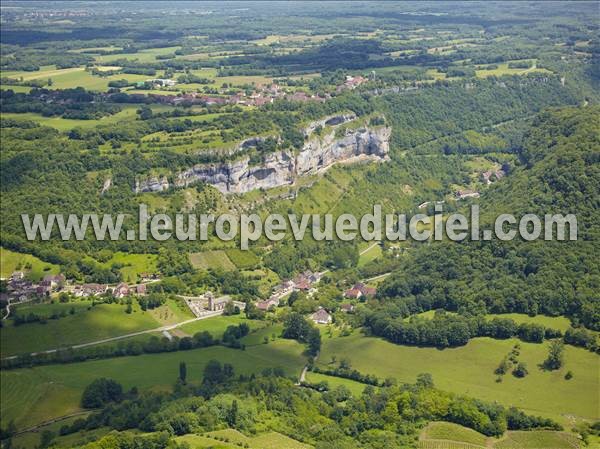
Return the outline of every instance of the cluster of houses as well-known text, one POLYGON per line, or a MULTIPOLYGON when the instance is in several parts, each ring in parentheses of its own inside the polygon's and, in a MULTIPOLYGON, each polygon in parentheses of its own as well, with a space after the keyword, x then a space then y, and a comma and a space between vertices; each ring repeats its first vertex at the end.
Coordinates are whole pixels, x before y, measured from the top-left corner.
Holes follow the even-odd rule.
MULTIPOLYGON (((330 98, 329 94, 323 97, 312 94, 308 94, 302 91, 297 91, 293 93, 288 93, 282 90, 279 85, 274 83, 267 86, 259 85, 250 95, 240 92, 233 95, 210 95, 202 93, 193 92, 189 92, 179 95, 164 95, 148 94, 155 101, 159 103, 174 105, 183 104, 199 104, 208 106, 213 105, 234 105, 261 106, 265 104, 273 103, 277 99, 285 99, 290 101, 305 102, 315 101, 316 102, 323 102, 330 98)), ((142 94, 133 94, 133 96, 142 94)))
POLYGON ((370 287, 364 284, 365 283, 358 282, 351 288, 345 291, 344 294, 345 297, 351 299, 369 298, 374 297, 378 290, 374 287, 370 287))
MULTIPOLYGON (((277 83, 259 84, 255 87, 253 92, 249 95, 244 92, 239 92, 233 95, 209 95, 201 93, 191 92, 184 93, 180 95, 156 95, 148 94, 156 101, 162 103, 175 105, 183 103, 208 105, 235 105, 260 106, 271 103, 278 99, 282 99, 299 102, 323 102, 332 97, 328 93, 321 96, 313 94, 309 94, 303 91, 287 92, 277 83)), ((344 82, 336 88, 336 92, 339 93, 345 90, 352 90, 369 80, 361 75, 357 76, 347 76, 344 82)), ((172 87, 177 83, 173 80, 169 79, 150 79, 138 84, 143 85, 150 85, 154 88, 172 87)))
POLYGON ((135 83, 135 87, 139 89, 159 89, 165 87, 172 87, 176 85, 176 81, 171 79, 156 78, 154 79, 149 79, 135 83))
POLYGON ((457 200, 467 199, 468 198, 476 198, 480 196, 480 193, 476 191, 469 189, 464 189, 462 190, 458 190, 455 195, 457 200))
POLYGON ((112 288, 105 284, 92 283, 74 286, 71 291, 75 297, 89 297, 100 296, 109 293, 114 297, 119 299, 131 295, 146 295, 146 284, 141 284, 130 286, 123 282, 117 285, 116 287, 112 288))
POLYGON ((62 274, 54 275, 47 275, 37 283, 35 283, 25 277, 25 273, 22 271, 15 271, 8 280, 7 289, 9 299, 23 301, 34 296, 48 296, 52 292, 61 289, 65 282, 65 278, 62 274))
POLYGON ((367 79, 361 76, 355 76, 357 77, 350 76, 346 76, 346 79, 343 84, 338 86, 336 89, 338 93, 344 90, 348 89, 352 90, 356 88, 362 84, 367 81, 367 79))
MULTIPOLYGON (((272 295, 267 300, 259 301, 255 304, 259 309, 267 311, 279 306, 281 299, 286 295, 294 291, 302 291, 310 293, 316 291, 314 284, 320 281, 323 273, 312 273, 310 270, 300 274, 293 279, 284 282, 276 287, 272 295)), ((373 297, 377 292, 376 288, 367 286, 363 283, 359 282, 344 292, 344 297, 354 300, 373 297)), ((325 309, 320 306, 317 311, 310 315, 310 319, 316 324, 330 324, 332 321, 332 315, 325 309)), ((340 310, 345 313, 352 313, 355 307, 352 303, 344 303, 340 305, 340 310)))
POLYGON ((279 305, 281 299, 288 294, 294 291, 301 291, 313 294, 316 289, 314 285, 320 281, 323 273, 314 273, 309 270, 297 275, 294 279, 285 281, 277 286, 275 288, 271 296, 267 300, 259 301, 255 304, 260 310, 266 311, 279 305))
POLYGON ((212 312, 216 312, 223 311, 228 303, 231 303, 236 306, 241 310, 245 309, 246 304, 243 302, 234 300, 227 295, 216 297, 212 292, 208 291, 197 297, 188 297, 182 296, 189 308, 196 317, 200 317, 208 314, 212 312))
MULTIPOLYGON (((91 297, 109 294, 116 298, 122 298, 131 295, 146 295, 146 285, 142 283, 136 285, 132 285, 122 282, 112 288, 106 284, 88 283, 80 285, 75 285, 69 284, 63 274, 49 275, 44 276, 43 279, 36 283, 27 278, 25 272, 21 271, 15 271, 9 278, 7 284, 7 298, 15 302, 23 302, 35 297, 49 296, 54 292, 62 291, 69 292, 76 297, 91 297)), ((152 275, 147 275, 146 281, 150 281, 154 279, 152 275)))
POLYGON ((492 170, 486 171, 481 174, 482 181, 486 183, 487 185, 491 184, 494 180, 499 180, 503 178, 506 174, 504 170, 500 169, 496 170, 492 170))

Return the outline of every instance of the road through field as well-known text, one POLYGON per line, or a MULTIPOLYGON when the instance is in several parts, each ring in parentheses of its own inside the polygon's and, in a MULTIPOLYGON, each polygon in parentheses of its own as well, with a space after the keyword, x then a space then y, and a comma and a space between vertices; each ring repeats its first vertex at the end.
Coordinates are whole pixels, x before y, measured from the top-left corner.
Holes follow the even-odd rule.
MULTIPOLYGON (((208 312, 205 315, 173 324, 145 330, 108 338, 93 341, 70 346, 68 346, 69 348, 76 349, 82 348, 99 344, 107 343, 140 335, 158 332, 168 331, 184 325, 205 319, 221 315, 223 314, 223 310, 208 312)), ((30 353, 31 357, 40 354, 53 353, 58 351, 58 350, 67 348, 67 346, 64 347, 51 349, 48 350, 30 353)), ((7 360, 13 359, 19 356, 12 356, 4 358, 7 360)))

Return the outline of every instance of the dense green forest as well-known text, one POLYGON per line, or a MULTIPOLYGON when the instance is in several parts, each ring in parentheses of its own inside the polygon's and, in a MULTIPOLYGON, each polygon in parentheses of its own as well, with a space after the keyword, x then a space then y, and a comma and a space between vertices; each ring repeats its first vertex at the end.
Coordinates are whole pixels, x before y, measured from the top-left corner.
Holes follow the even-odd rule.
POLYGON ((500 211, 511 210, 518 214, 577 213, 578 242, 530 242, 515 240, 511 242, 484 241, 421 246, 400 262, 397 273, 388 277, 379 291, 387 315, 392 317, 392 310, 404 315, 437 308, 468 311, 482 310, 495 313, 518 312, 533 314, 564 315, 572 317, 575 322, 596 330, 600 329, 600 311, 596 293, 600 279, 595 255, 597 251, 599 179, 600 137, 597 121, 598 108, 582 110, 569 109, 543 113, 535 120, 523 143, 522 165, 512 173, 506 183, 492 187, 482 199, 482 222, 489 225, 500 211))

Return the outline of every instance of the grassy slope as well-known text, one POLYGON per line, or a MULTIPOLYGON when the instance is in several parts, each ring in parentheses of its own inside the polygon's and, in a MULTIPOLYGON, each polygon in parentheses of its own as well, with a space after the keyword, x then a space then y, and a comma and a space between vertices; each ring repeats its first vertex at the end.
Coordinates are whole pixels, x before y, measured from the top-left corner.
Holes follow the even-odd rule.
POLYGON ((565 352, 565 364, 560 370, 552 372, 541 371, 536 367, 547 357, 547 344, 529 344, 514 339, 500 340, 485 338, 474 339, 462 347, 442 350, 395 345, 376 338, 365 337, 357 333, 349 337, 324 339, 320 361, 329 361, 334 354, 338 360, 345 358, 350 360, 353 367, 364 373, 376 375, 381 378, 392 376, 403 382, 414 382, 418 373, 427 372, 432 374, 436 385, 439 389, 455 392, 490 401, 497 401, 507 406, 514 405, 531 413, 548 416, 565 423, 565 414, 592 419, 599 419, 598 396, 589 393, 599 390, 599 380, 597 374, 600 366, 598 356, 583 349, 567 346, 565 352), (526 363, 530 374, 521 380, 507 374, 501 383, 496 383, 493 372, 503 358, 518 341, 522 348, 519 360, 526 363), (570 381, 563 380, 567 370, 573 371, 574 377, 570 381))
POLYGON ((552 317, 540 315, 533 317, 531 317, 525 314, 513 313, 509 313, 507 314, 489 314, 485 316, 489 319, 498 318, 513 319, 517 324, 526 323, 530 323, 542 325, 545 327, 560 330, 564 332, 572 325, 569 319, 565 317, 552 317))
POLYGON ((32 266, 31 270, 27 276, 33 280, 38 280, 48 274, 55 274, 59 273, 59 266, 50 263, 44 262, 33 255, 18 253, 7 249, 1 248, 0 251, 0 277, 4 278, 8 278, 12 273, 18 269, 22 271, 26 271, 24 265, 29 262, 32 266))
MULTIPOLYGON (((152 328, 162 325, 150 312, 142 312, 135 301, 132 314, 125 314, 126 306, 117 304, 99 304, 89 310, 83 310, 79 313, 67 316, 58 320, 48 320, 47 324, 33 323, 16 326, 9 324, 0 330, 1 353, 3 357, 21 353, 33 352, 97 340, 152 328)), ((47 313, 45 309, 36 309, 38 305, 30 306, 32 311, 39 310, 43 313, 47 313)), ((67 309, 72 306, 81 307, 78 303, 66 304, 67 309)), ((86 309, 92 303, 83 302, 86 309)), ((29 310, 22 307, 22 311, 29 310)))
POLYGON ((360 396, 367 385, 350 379, 341 378, 318 373, 311 372, 307 372, 306 380, 311 383, 327 382, 330 389, 335 388, 339 386, 343 386, 347 388, 351 391, 354 396, 360 396))
POLYGON ((502 439, 494 444, 494 448, 499 449, 566 449, 575 448, 579 447, 579 442, 574 435, 563 432, 527 431, 513 431, 507 433, 502 439))
MULTIPOLYGON (((568 318, 562 316, 558 317, 553 317, 542 315, 537 315, 532 317, 525 314, 515 313, 507 313, 505 314, 486 314, 486 319, 489 320, 496 318, 503 319, 510 319, 518 324, 525 323, 538 324, 548 328, 556 329, 564 332, 572 325, 568 318)), ((413 315, 428 319, 432 319, 435 314, 435 309, 413 315)), ((412 317, 408 317, 404 320, 408 321, 412 317)))
POLYGON ((121 252, 117 252, 113 256, 105 265, 109 267, 116 263, 124 265, 120 270, 124 281, 127 282, 133 283, 137 282, 137 276, 142 273, 154 273, 158 271, 157 266, 157 256, 154 254, 130 254, 121 252))
POLYGON ((217 448, 230 449, 242 447, 247 447, 251 449, 307 449, 312 447, 312 446, 299 442, 277 432, 269 432, 250 437, 245 435, 234 429, 226 429, 207 433, 202 435, 187 435, 177 438, 177 442, 186 442, 194 448, 217 448), (226 442, 222 441, 224 439, 228 440, 226 442))
POLYGON ((68 131, 74 128, 81 128, 86 129, 93 128, 101 124, 104 125, 117 123, 129 118, 134 118, 136 109, 133 107, 124 107, 123 110, 113 115, 106 116, 97 120, 89 120, 67 119, 60 117, 46 117, 36 113, 3 113, 1 118, 11 118, 16 119, 31 120, 40 124, 43 125, 52 127, 60 131, 68 131))
POLYGON ((468 443, 481 446, 486 446, 487 437, 474 430, 453 423, 443 422, 431 422, 422 432, 420 438, 425 439, 450 440, 468 443))
POLYGON ((203 368, 209 360, 214 359, 233 365, 237 374, 247 374, 259 372, 268 367, 282 367, 288 375, 297 376, 304 363, 303 346, 291 340, 280 340, 271 344, 249 348, 245 351, 229 349, 221 346, 181 352, 126 357, 61 365, 54 365, 0 372, 0 378, 3 395, 0 405, 2 427, 14 418, 17 427, 22 428, 56 417, 77 411, 82 390, 95 378, 106 377, 119 381, 127 389, 136 386, 141 389, 170 389, 177 377, 179 361, 185 361, 188 368, 188 377, 190 381, 200 381, 203 368))
POLYGON ((445 422, 432 422, 423 429, 419 438, 419 449, 467 449, 484 448, 507 449, 575 449, 581 447, 579 442, 574 435, 566 432, 548 431, 510 431, 498 439, 489 438, 471 429, 456 424, 445 422))
POLYGON ((212 251, 207 251, 189 254, 191 265, 197 269, 220 268, 227 270, 235 270, 236 267, 223 250, 216 250, 212 251))
POLYGON ((244 322, 249 325, 251 329, 255 329, 265 325, 260 321, 250 320, 246 319, 244 315, 240 314, 241 315, 221 316, 198 321, 181 326, 179 329, 186 334, 192 335, 198 332, 206 331, 210 332, 213 336, 220 338, 227 327, 231 325, 238 325, 244 322))

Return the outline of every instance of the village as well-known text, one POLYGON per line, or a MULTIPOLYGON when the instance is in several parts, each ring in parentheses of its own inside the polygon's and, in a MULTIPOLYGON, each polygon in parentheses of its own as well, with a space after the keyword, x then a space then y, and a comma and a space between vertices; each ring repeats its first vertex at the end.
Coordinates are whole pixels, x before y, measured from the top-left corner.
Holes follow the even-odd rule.
MULTIPOLYGON (((177 85, 177 81, 170 79, 151 79, 139 83, 138 88, 143 87, 148 90, 148 96, 158 103, 173 105, 191 105, 198 104, 207 106, 218 105, 262 106, 281 99, 289 101, 302 102, 323 102, 332 97, 328 92, 321 95, 309 94, 301 90, 291 91, 285 88, 276 82, 269 84, 258 84, 252 88, 251 93, 240 89, 229 96, 230 91, 227 87, 220 90, 214 89, 219 95, 196 92, 179 93, 178 95, 167 95, 153 94, 152 90, 156 89, 173 88, 177 85)), ((336 87, 336 93, 340 93, 346 90, 353 90, 369 79, 360 76, 347 76, 345 81, 336 87)), ((130 94, 134 99, 137 95, 141 100, 144 94, 130 94)))
MULTIPOLYGON (((147 285, 160 281, 159 275, 143 273, 138 284, 119 283, 113 286, 107 284, 93 283, 77 284, 67 280, 63 274, 50 274, 35 282, 27 278, 25 271, 16 271, 8 278, 6 293, 2 293, 3 299, 7 301, 8 306, 37 300, 42 301, 60 293, 70 294, 74 298, 99 298, 108 296, 118 300, 132 296, 143 296, 147 294, 147 285)), ((254 302, 254 307, 263 312, 272 312, 282 305, 286 304, 285 299, 294 292, 303 292, 311 299, 318 291, 318 284, 325 272, 313 272, 308 270, 289 280, 286 280, 274 287, 270 296, 266 299, 254 302)), ((247 303, 236 300, 228 295, 217 296, 210 290, 198 296, 176 295, 183 300, 196 319, 223 313, 229 314, 238 313, 246 309, 247 303)), ((345 313, 353 313, 356 302, 374 297, 377 289, 358 282, 342 293, 347 302, 340 304, 340 310, 345 313)), ((310 319, 316 324, 332 324, 332 312, 320 307, 317 311, 310 315, 310 319)))

